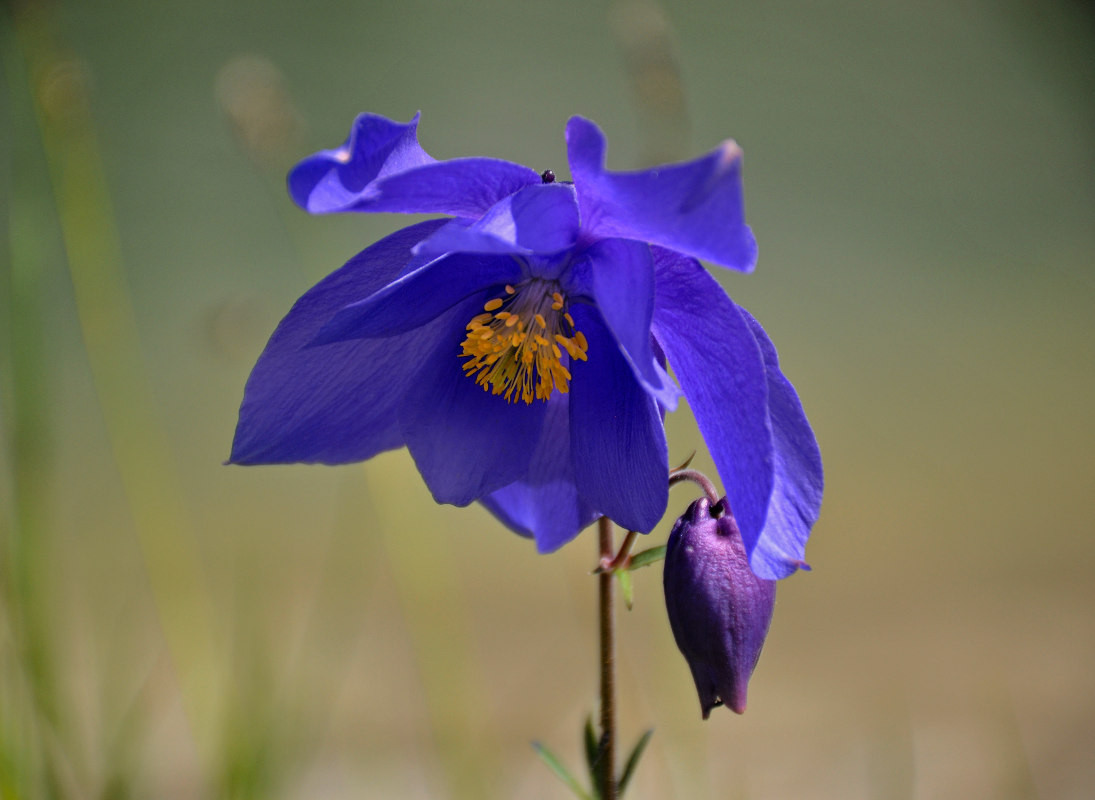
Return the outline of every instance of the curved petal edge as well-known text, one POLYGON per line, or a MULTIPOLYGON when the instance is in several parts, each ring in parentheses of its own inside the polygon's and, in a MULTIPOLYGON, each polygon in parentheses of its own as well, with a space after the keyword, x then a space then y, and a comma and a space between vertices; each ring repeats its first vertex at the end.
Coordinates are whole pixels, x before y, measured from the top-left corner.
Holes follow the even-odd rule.
POLYGON ((379 115, 366 113, 358 116, 345 143, 339 148, 321 151, 297 164, 288 175, 289 193, 297 204, 311 213, 360 212, 430 213, 469 217, 479 216, 492 206, 525 186, 541 182, 539 176, 532 169, 511 162, 489 158, 467 158, 438 161, 423 150, 417 139, 418 113, 407 123, 399 123, 379 115))
POLYGON ((632 172, 611 172, 605 169, 606 138, 595 124, 581 117, 573 117, 568 123, 566 133, 569 159, 583 217, 583 228, 598 236, 630 238, 645 241, 747 273, 755 267, 757 253, 756 240, 745 222, 742 176, 742 150, 729 139, 707 154, 692 161, 632 172))
POLYGON ((759 577, 770 579, 784 578, 800 568, 810 569, 804 560, 806 543, 813 525, 819 516, 824 486, 823 466, 817 442, 794 387, 781 371, 776 351, 769 337, 753 316, 745 308, 738 307, 742 317, 751 328, 761 351, 767 375, 769 393, 769 416, 773 433, 775 480, 767 518, 750 557, 751 568, 759 577))

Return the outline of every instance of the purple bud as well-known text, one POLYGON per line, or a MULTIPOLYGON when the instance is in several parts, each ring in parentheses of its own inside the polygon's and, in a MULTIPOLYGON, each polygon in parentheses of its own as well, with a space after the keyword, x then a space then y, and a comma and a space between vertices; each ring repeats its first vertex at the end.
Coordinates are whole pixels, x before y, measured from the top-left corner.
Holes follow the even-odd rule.
POLYGON ((776 582, 758 578, 750 568, 739 529, 723 498, 712 515, 708 498, 699 498, 676 522, 668 540, 663 577, 667 611, 674 637, 690 668, 698 691, 704 720, 713 708, 723 703, 738 714, 745 712, 748 683, 762 649, 774 609, 776 582))

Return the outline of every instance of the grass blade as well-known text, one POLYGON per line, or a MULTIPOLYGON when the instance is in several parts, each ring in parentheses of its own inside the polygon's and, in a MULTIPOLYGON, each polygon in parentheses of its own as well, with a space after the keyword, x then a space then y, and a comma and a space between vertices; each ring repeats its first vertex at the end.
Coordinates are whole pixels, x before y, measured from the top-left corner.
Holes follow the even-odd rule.
POLYGON ((596 785, 597 767, 599 760, 599 747, 598 736, 595 729, 592 715, 587 717, 586 724, 584 728, 584 745, 587 764, 593 785, 596 785))
POLYGON ((621 774, 618 784, 618 795, 622 798, 625 790, 645 749, 654 732, 654 729, 648 729, 642 736, 636 744, 631 753, 621 774))
POLYGON ((545 746, 538 742, 534 742, 532 746, 536 751, 538 756, 573 793, 580 800, 593 800, 555 755, 545 746))

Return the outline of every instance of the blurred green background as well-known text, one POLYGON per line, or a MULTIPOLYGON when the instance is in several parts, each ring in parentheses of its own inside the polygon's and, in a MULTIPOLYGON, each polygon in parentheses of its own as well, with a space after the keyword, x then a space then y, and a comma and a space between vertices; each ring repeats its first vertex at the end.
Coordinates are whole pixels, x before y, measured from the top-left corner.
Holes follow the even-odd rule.
MULTIPOLYGON (((433 156, 495 155, 566 175, 563 125, 574 112, 594 118, 608 134, 612 169, 695 156, 731 135, 745 148, 748 215, 762 249, 755 275, 718 274, 725 288, 767 326, 815 427, 828 470, 825 506, 807 554, 815 570, 782 583, 773 626, 743 718, 719 711, 703 724, 687 667, 674 646, 660 598, 660 566, 636 573, 637 607, 619 618, 624 743, 657 728, 631 798, 1089 798, 1095 791, 1095 491, 1095 80, 1092 18, 1080 2, 685 2, 334 2, 7 1, 2 26, 3 270, 0 303, 2 610, 0 617, 0 798, 561 798, 568 795, 528 747, 537 738, 577 765, 580 721, 595 705, 593 534, 546 558, 477 509, 435 507, 404 451, 355 467, 224 468, 245 377, 278 319, 310 284, 404 221, 391 217, 309 217, 290 204, 282 180, 295 159, 341 142, 359 110, 405 119, 422 109, 421 141, 433 156)), ((671 461, 702 447, 686 409, 670 418, 671 461)), ((693 495, 681 487, 650 543, 660 543, 693 495)))

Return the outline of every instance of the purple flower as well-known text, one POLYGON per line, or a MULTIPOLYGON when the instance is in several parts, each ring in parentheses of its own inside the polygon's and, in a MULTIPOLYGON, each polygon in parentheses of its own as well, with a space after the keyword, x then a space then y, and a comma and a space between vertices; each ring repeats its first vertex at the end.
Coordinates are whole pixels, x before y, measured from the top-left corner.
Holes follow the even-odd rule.
POLYGON ((703 258, 747 273, 753 267, 757 248, 743 215, 740 150, 730 141, 692 162, 618 174, 604 169, 605 137, 593 123, 576 116, 566 126, 572 184, 513 163, 483 157, 435 161, 417 143, 418 116, 406 124, 363 113, 343 146, 305 159, 289 175, 289 190, 296 203, 312 213, 353 211, 445 214, 450 218, 418 223, 378 241, 304 294, 277 328, 248 380, 230 460, 236 464, 356 462, 405 444, 437 502, 465 505, 478 499, 515 532, 534 537, 541 552, 554 551, 602 513, 633 530, 650 531, 667 508, 667 448, 662 420, 684 390, 736 509, 754 569, 769 578, 790 574, 798 563, 820 504, 822 477, 818 447, 793 389, 779 371, 774 349, 755 319, 734 304, 696 259, 703 258), (666 374, 669 362, 682 389, 666 374))
POLYGON ((667 612, 675 640, 689 665, 698 691, 703 717, 707 719, 712 708, 724 704, 740 715, 745 711, 748 683, 758 659, 769 627, 775 602, 776 582, 757 577, 751 568, 739 528, 729 510, 714 517, 707 497, 695 501, 675 524, 667 544, 663 576, 667 612))

